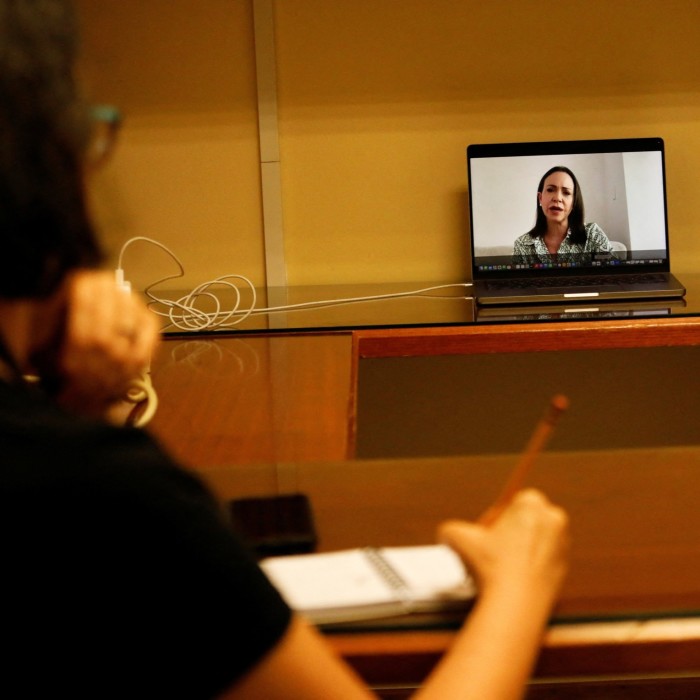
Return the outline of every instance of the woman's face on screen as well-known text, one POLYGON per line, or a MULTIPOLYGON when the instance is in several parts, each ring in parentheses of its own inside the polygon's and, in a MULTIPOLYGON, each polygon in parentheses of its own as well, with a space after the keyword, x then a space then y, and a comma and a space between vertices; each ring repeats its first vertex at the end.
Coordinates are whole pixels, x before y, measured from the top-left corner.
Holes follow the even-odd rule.
POLYGON ((545 216, 549 222, 556 223, 563 223, 567 221, 573 206, 574 196, 574 183, 572 179, 566 172, 556 171, 548 176, 543 185, 542 192, 538 193, 539 202, 545 216))

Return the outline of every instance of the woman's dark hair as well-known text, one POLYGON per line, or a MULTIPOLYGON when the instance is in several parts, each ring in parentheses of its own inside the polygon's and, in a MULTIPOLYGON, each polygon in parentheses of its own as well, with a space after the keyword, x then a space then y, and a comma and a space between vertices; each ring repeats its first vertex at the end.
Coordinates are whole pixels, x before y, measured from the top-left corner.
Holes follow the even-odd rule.
MULTIPOLYGON (((570 176, 574 184, 574 195, 572 209, 568 218, 569 227, 571 231, 571 242, 581 244, 585 243, 587 236, 585 227, 584 208, 583 198, 579 184, 573 172, 568 168, 564 166, 554 166, 547 171, 542 177, 539 183, 537 191, 538 195, 543 192, 545 180, 555 172, 563 172, 570 176)), ((533 237, 543 237, 547 230, 547 219, 540 205, 538 196, 536 211, 536 222, 534 228, 528 233, 533 237)))
POLYGON ((0 298, 42 297, 54 291, 68 271, 77 267, 93 266, 100 261, 101 255, 87 212, 83 182, 83 157, 90 131, 89 112, 79 98, 73 73, 77 49, 75 18, 66 0, 1 0, 0 9, 0 298))

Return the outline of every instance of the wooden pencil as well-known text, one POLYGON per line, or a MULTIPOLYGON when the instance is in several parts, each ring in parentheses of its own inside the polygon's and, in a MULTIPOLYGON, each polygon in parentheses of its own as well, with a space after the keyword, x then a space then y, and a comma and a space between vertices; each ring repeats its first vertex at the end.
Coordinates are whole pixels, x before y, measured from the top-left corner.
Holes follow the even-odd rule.
POLYGON ((479 521, 483 524, 491 524, 510 502, 518 491, 522 489, 538 455, 542 452, 552 435, 559 417, 568 409, 569 401, 566 396, 560 394, 553 396, 542 419, 538 422, 526 446, 500 494, 494 503, 482 516, 479 521))

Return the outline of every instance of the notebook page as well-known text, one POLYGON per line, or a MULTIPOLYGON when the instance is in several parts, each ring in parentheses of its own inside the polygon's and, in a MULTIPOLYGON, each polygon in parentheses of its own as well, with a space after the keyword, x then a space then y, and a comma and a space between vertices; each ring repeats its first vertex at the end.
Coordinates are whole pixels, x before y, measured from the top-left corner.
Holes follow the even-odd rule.
POLYGON ((261 564, 263 570, 282 593, 290 607, 300 611, 341 608, 394 602, 396 598, 395 592, 373 565, 362 549, 319 554, 299 555, 266 559, 261 564))
POLYGON ((382 556, 402 579, 411 591, 411 597, 416 600, 437 600, 441 598, 450 598, 463 599, 473 597, 476 593, 475 583, 454 551, 445 545, 427 545, 423 546, 385 547, 380 550, 382 556))

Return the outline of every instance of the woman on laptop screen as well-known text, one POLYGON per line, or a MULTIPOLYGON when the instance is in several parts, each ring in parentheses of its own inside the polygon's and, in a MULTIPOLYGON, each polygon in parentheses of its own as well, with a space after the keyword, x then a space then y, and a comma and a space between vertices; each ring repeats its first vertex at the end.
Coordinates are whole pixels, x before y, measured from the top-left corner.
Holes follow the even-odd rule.
POLYGON ((555 166, 546 172, 539 182, 537 196, 536 224, 530 231, 517 238, 514 243, 514 263, 528 266, 543 263, 579 263, 590 262, 592 253, 612 253, 613 248, 607 236, 596 223, 584 223, 584 207, 583 198, 579 184, 573 172, 564 166, 555 166))

